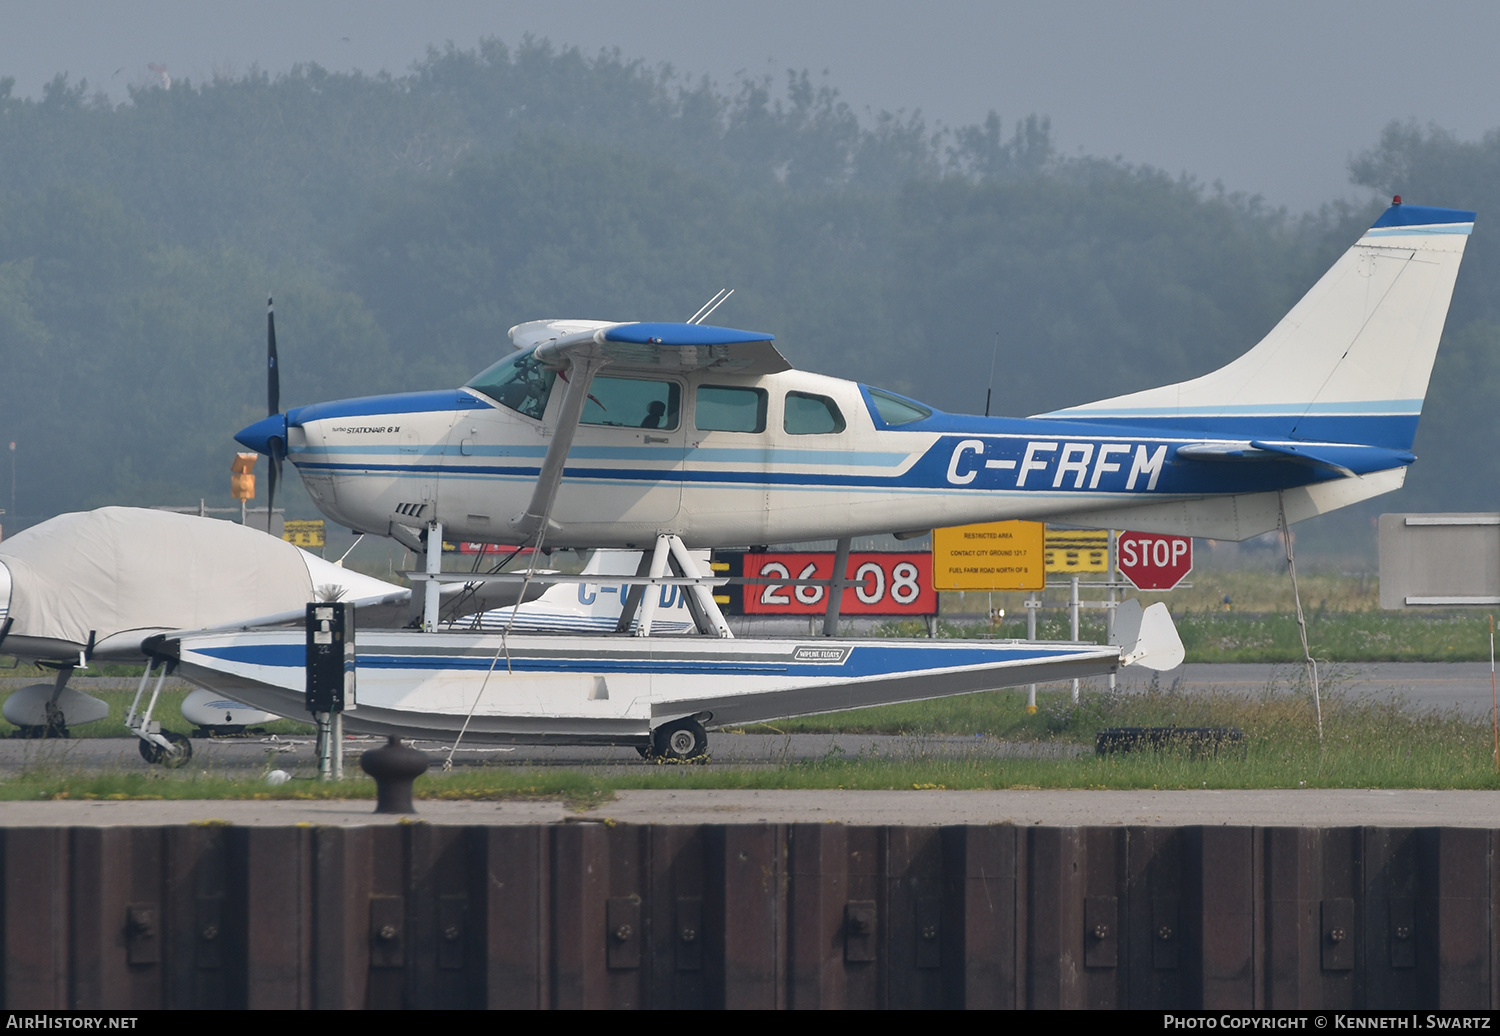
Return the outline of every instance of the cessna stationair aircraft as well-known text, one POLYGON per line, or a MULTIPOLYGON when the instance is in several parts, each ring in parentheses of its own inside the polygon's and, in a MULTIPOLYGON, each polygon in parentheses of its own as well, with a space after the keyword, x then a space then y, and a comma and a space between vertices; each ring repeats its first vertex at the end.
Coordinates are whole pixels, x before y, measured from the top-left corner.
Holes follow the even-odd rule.
POLYGON ((1058 520, 1238 540, 1350 504, 1401 486, 1473 212, 1404 205, 1398 199, 1259 344, 1221 369, 1192 380, 1021 419, 957 416, 868 385, 791 369, 768 334, 699 324, 542 320, 512 327, 513 352, 460 388, 321 403, 277 412, 239 432, 238 441, 272 459, 290 458, 319 509, 337 523, 410 541, 425 527, 454 539, 520 544, 542 537, 549 546, 644 547, 664 533, 696 548, 919 532, 938 526, 1014 518, 1058 520))

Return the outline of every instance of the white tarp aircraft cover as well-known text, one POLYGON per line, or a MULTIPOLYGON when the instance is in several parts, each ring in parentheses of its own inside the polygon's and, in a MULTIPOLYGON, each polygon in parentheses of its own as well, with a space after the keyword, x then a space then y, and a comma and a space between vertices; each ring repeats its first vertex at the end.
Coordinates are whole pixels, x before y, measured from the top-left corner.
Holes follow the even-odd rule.
POLYGON ((345 589, 342 599, 361 604, 388 600, 408 592, 397 586, 341 568, 261 531, 220 520, 147 509, 110 507, 58 516, 0 542, 0 601, 13 621, 3 646, 6 653, 48 655, 54 647, 87 645, 92 632, 98 649, 137 652, 142 636, 166 630, 211 628, 296 611, 314 598, 316 589, 332 583, 345 589), (134 634, 107 645, 107 641, 122 634, 134 634))

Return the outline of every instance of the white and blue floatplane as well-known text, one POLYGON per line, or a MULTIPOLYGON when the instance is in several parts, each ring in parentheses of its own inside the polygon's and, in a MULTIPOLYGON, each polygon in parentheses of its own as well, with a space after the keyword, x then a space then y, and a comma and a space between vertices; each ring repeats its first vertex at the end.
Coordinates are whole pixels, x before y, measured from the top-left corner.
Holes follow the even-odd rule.
MULTIPOLYGON (((734 639, 688 549, 836 539, 835 573, 844 573, 851 538, 1016 517, 1230 539, 1247 538, 1400 488, 1413 460, 1413 438, 1474 213, 1401 204, 1399 197, 1262 341, 1227 366, 1187 381, 1020 419, 958 416, 868 385, 794 370, 766 333, 705 325, 723 293, 685 323, 544 319, 511 328, 514 351, 460 388, 312 404, 281 412, 274 325, 268 314, 268 417, 240 431, 237 441, 269 457, 272 491, 284 460, 291 460, 320 510, 354 530, 390 536, 425 556, 423 632, 362 630, 357 634, 357 707, 346 716, 349 729, 523 741, 617 741, 681 757, 702 754, 705 727, 1111 672, 1123 664, 1175 666, 1182 650, 1163 607, 1154 605, 1107 646, 990 642, 734 639), (614 636, 551 637, 439 630, 442 584, 524 576, 444 573, 437 548, 443 537, 531 546, 652 549, 631 585, 680 585, 700 637, 651 637, 656 594, 632 595, 614 636)), ((301 631, 249 630, 163 637, 155 649, 192 681, 275 712, 299 711, 303 682, 301 631)), ((842 586, 828 588, 826 633, 835 633, 842 586)))
MULTIPOLYGON (((825 639, 735 640, 692 553, 700 549, 827 539, 837 541, 834 571, 844 576, 852 536, 920 534, 935 527, 1016 518, 1240 540, 1398 489, 1413 461, 1413 438, 1474 213, 1401 204, 1399 197, 1276 326, 1246 354, 1203 377, 1019 419, 954 415, 875 387, 795 370, 765 333, 704 325, 723 293, 685 323, 544 319, 511 328, 512 352, 460 388, 328 402, 281 410, 274 323, 268 312, 268 415, 235 437, 270 460, 271 498, 284 461, 290 459, 320 511, 357 532, 390 536, 424 558, 419 631, 358 625, 351 731, 492 740, 628 743, 676 759, 703 755, 707 727, 1110 673, 1124 664, 1175 667, 1183 652, 1163 606, 1125 605, 1111 645, 836 639, 842 583, 826 587, 825 639), (520 583, 519 603, 538 575, 443 573, 439 545, 446 538, 543 548, 620 548, 646 552, 634 576, 610 579, 631 589, 612 635, 535 636, 508 620, 504 629, 444 630, 444 590, 520 583), (677 586, 698 636, 657 636, 655 587, 677 586)), ((226 624, 216 595, 213 623, 119 620, 128 645, 214 693, 283 715, 303 714, 305 633, 282 614, 226 624)), ((71 633, 59 641, 85 658, 104 643, 89 607, 70 608, 71 633)), ((393 608, 408 591, 388 584, 348 590, 393 608)), ((32 698, 55 712, 63 681, 32 698)), ((546 576, 545 582, 599 581, 599 576, 546 576)))

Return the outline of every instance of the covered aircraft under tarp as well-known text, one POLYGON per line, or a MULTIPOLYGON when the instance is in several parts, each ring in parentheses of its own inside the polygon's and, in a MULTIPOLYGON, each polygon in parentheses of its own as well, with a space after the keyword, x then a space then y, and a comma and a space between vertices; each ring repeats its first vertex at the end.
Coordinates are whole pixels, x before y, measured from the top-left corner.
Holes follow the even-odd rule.
POLYGON ((95 511, 65 514, 0 541, 0 625, 5 631, 0 650, 24 658, 76 662, 80 657, 143 661, 142 640, 165 631, 241 625, 291 612, 283 621, 299 619, 306 602, 318 596, 318 588, 331 585, 341 588, 343 599, 366 605, 405 605, 410 593, 401 587, 342 568, 259 531, 228 522, 154 510, 110 506, 95 511))

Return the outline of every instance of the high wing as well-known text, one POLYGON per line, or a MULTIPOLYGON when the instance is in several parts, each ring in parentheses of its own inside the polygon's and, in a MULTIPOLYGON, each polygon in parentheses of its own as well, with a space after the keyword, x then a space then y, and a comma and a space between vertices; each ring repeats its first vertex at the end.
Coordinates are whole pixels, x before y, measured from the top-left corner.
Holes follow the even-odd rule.
POLYGON ((565 464, 595 375, 606 366, 613 370, 657 373, 708 370, 731 374, 765 375, 791 370, 791 365, 773 345, 773 334, 688 323, 649 322, 615 323, 569 320, 544 320, 515 325, 509 334, 517 348, 535 347, 535 357, 547 366, 561 371, 566 385, 557 421, 528 506, 509 521, 512 527, 530 537, 547 527, 565 464))
POLYGON ((730 374, 771 374, 793 369, 789 361, 775 348, 772 334, 707 325, 661 322, 616 323, 573 320, 538 320, 512 326, 508 335, 517 349, 536 347, 539 360, 557 368, 586 356, 603 358, 614 369, 659 373, 667 371, 712 370, 730 374))

